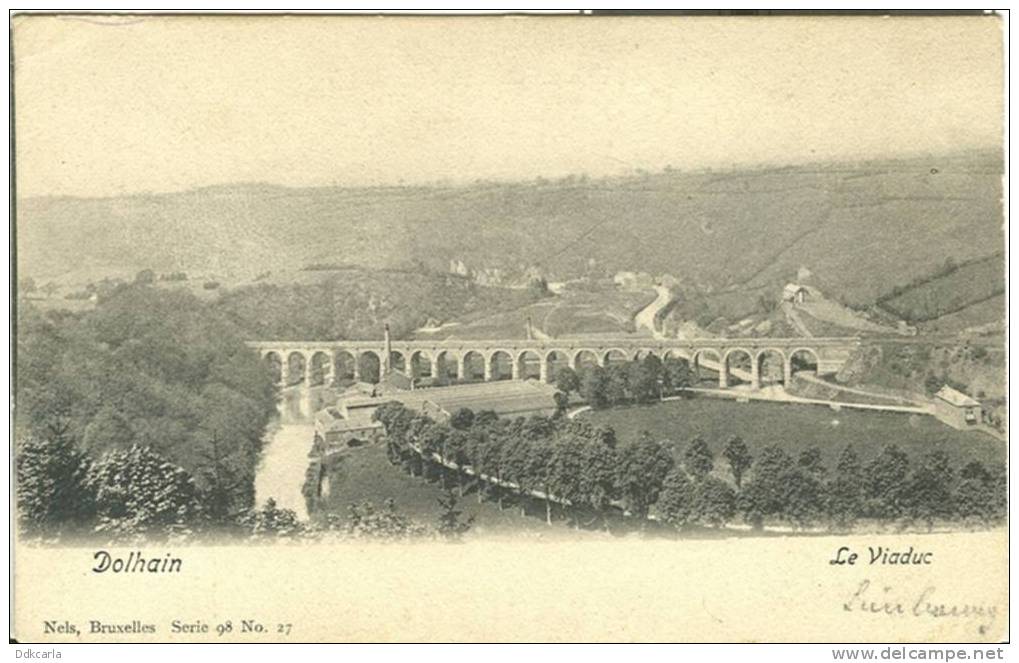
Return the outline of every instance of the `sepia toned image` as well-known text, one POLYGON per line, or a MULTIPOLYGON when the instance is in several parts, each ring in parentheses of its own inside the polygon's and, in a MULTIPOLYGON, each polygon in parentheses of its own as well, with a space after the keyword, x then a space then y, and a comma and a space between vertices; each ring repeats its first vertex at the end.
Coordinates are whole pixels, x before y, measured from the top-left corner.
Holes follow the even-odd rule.
POLYGON ((1008 444, 1004 24, 1001 16, 454 16, 55 14, 15 13, 12 25, 12 348, 12 639, 23 644, 150 642, 459 642, 998 643, 1008 641, 1008 444))

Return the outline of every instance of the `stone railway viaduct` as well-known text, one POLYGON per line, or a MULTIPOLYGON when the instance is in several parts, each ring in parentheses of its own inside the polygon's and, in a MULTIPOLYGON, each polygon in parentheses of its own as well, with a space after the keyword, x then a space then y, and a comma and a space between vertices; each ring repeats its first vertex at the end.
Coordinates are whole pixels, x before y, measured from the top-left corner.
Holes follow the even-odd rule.
POLYGON ((685 359, 698 374, 702 366, 717 372, 719 388, 727 388, 734 374, 757 390, 765 378, 787 384, 794 370, 794 358, 808 365, 814 364, 819 375, 836 373, 861 341, 854 337, 822 338, 710 338, 696 340, 623 338, 529 340, 424 340, 391 341, 387 338, 375 340, 311 341, 252 341, 247 344, 276 367, 279 382, 286 385, 302 382, 306 385, 329 384, 338 379, 360 380, 367 375, 383 375, 395 368, 414 378, 441 376, 485 380, 537 378, 543 382, 553 381, 557 371, 566 365, 574 369, 593 364, 602 366, 654 354, 663 360, 668 357, 685 359), (777 366, 781 366, 781 377, 775 378, 777 366), (770 368, 764 376, 765 362, 770 368))

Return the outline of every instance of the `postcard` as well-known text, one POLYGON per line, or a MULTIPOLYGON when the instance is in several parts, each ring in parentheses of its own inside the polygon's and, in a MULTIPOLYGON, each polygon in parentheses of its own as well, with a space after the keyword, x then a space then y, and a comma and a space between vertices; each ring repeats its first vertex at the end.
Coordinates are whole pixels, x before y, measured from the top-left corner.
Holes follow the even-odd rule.
POLYGON ((1001 643, 1008 635, 1008 453, 1003 20, 998 16, 528 16, 79 13, 14 13, 12 21, 14 348, 12 639, 22 644, 142 642, 644 642, 1001 643))

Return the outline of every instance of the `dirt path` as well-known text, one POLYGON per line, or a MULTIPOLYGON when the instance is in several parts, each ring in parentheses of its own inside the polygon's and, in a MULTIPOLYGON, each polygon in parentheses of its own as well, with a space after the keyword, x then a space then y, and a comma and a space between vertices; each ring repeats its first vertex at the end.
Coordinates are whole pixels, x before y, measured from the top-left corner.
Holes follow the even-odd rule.
POLYGON ((809 373, 802 373, 797 376, 807 381, 829 388, 838 390, 844 392, 882 400, 895 400, 908 402, 917 407, 929 407, 930 403, 914 398, 907 398, 903 396, 894 396, 840 385, 829 382, 809 373))

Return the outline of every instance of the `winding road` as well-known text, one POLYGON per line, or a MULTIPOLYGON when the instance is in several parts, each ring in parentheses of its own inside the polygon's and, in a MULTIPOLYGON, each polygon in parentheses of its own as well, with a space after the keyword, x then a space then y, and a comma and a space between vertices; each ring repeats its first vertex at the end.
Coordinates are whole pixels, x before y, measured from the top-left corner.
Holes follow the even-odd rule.
POLYGON ((635 325, 638 330, 642 328, 649 330, 656 339, 663 339, 667 337, 656 328, 656 317, 661 310, 668 305, 672 298, 671 290, 659 284, 654 287, 658 294, 657 298, 650 304, 635 315, 634 318, 635 325))

